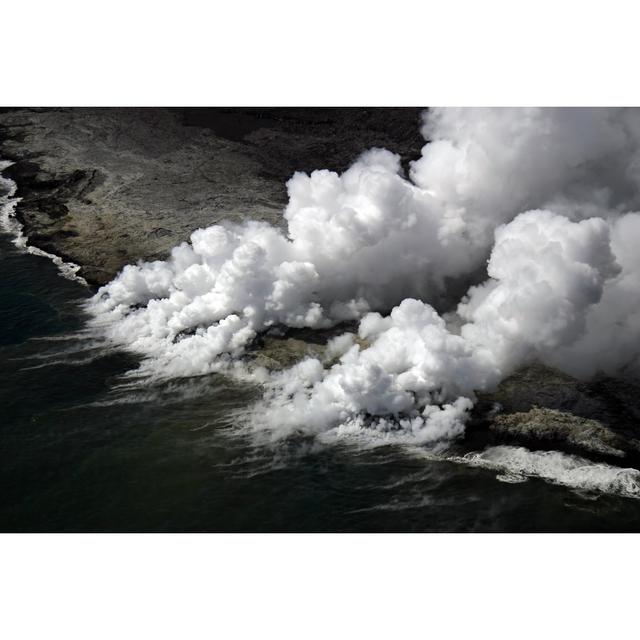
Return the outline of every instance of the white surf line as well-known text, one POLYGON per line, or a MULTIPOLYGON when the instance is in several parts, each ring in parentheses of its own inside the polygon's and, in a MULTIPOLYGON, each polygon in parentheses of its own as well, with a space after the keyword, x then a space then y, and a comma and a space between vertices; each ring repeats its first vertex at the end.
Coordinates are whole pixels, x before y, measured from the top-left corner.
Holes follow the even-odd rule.
POLYGON ((395 438, 363 429, 351 433, 336 431, 319 434, 318 441, 326 445, 338 444, 351 445, 365 451, 370 451, 382 446, 393 445, 421 459, 438 462, 445 462, 484 469, 495 472, 497 481, 508 483, 519 483, 535 478, 576 491, 620 496, 628 498, 640 499, 640 470, 630 467, 626 468, 589 460, 579 456, 558 451, 531 450, 521 446, 489 446, 480 451, 474 451, 461 455, 454 455, 448 452, 445 444, 442 449, 429 449, 411 443, 408 438, 400 436, 395 438))
POLYGON ((10 161, 0 160, 0 188, 7 191, 6 195, 0 196, 0 228, 13 237, 12 243, 17 247, 30 254, 50 259, 56 266, 61 275, 70 280, 89 286, 84 278, 77 274, 82 267, 74 263, 65 261, 60 257, 28 244, 28 237, 24 234, 23 227, 15 216, 15 209, 22 198, 14 197, 18 186, 14 181, 1 175, 3 171, 14 163, 10 161))
POLYGON ((455 456, 444 454, 434 454, 414 448, 414 452, 425 458, 442 461, 447 461, 497 472, 496 479, 502 482, 515 483, 525 481, 529 478, 538 478, 555 485, 560 485, 571 489, 640 499, 640 471, 634 468, 618 467, 603 463, 594 462, 578 456, 557 451, 542 451, 530 450, 524 447, 501 445, 488 447, 482 451, 468 453, 462 456, 455 456))

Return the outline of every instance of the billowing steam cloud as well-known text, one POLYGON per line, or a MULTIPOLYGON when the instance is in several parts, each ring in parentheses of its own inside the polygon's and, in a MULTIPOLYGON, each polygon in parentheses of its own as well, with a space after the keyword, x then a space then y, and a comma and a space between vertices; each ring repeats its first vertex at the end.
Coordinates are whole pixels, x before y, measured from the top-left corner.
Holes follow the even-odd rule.
POLYGON ((535 357, 579 376, 636 366, 640 333, 640 304, 636 294, 640 276, 640 260, 636 249, 640 231, 640 167, 640 112, 620 109, 436 109, 425 115, 424 134, 429 141, 405 178, 397 156, 380 148, 366 152, 342 175, 322 170, 290 179, 285 231, 263 223, 223 224, 194 232, 190 242, 175 248, 168 260, 129 266, 91 301, 94 322, 114 340, 146 356, 145 370, 171 376, 240 370, 239 358, 258 333, 272 326, 324 328, 346 320, 359 320, 359 341, 349 333, 334 339, 327 350, 333 364, 310 358, 291 369, 268 378, 265 417, 281 434, 302 428, 318 433, 332 429, 367 430, 430 443, 461 434, 476 391, 489 389, 520 365, 535 357), (471 285, 461 302, 454 297, 471 285))
POLYGON ((472 288, 457 314, 467 320, 456 335, 430 305, 414 299, 406 299, 386 317, 371 312, 360 321, 359 336, 372 344, 366 349, 354 343, 327 373, 318 360, 309 359, 278 378, 269 418, 282 428, 288 425, 294 430, 300 424, 319 432, 331 425, 340 425, 344 429, 372 428, 385 432, 398 428, 413 440, 426 441, 448 439, 461 434, 474 391, 492 387, 517 366, 533 356, 541 357, 581 334, 585 324, 585 310, 600 299, 605 280, 617 272, 609 246, 609 225, 597 218, 575 223, 546 211, 530 211, 496 231, 496 242, 487 267, 491 278, 481 286, 472 288))

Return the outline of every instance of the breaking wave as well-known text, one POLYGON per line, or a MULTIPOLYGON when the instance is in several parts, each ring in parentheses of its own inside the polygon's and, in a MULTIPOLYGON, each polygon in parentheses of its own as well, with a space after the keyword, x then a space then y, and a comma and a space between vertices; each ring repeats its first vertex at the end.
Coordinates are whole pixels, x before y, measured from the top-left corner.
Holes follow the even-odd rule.
POLYGON ((576 490, 611 494, 638 499, 640 495, 640 471, 633 468, 621 468, 601 463, 595 463, 579 457, 555 451, 531 451, 523 447, 498 446, 488 448, 481 452, 470 453, 462 457, 449 459, 461 463, 493 470, 500 472, 497 477, 500 481, 515 482, 521 481, 529 477, 535 477, 576 490))
POLYGON ((28 244, 28 238, 24 235, 22 226, 15 216, 15 210, 21 199, 15 196, 17 187, 14 181, 2 176, 2 172, 12 164, 12 162, 0 160, 0 229, 13 237, 12 241, 15 246, 33 255, 47 258, 54 263, 63 277, 80 283, 86 286, 87 282, 82 276, 78 275, 81 267, 74 263, 65 261, 60 257, 28 244))

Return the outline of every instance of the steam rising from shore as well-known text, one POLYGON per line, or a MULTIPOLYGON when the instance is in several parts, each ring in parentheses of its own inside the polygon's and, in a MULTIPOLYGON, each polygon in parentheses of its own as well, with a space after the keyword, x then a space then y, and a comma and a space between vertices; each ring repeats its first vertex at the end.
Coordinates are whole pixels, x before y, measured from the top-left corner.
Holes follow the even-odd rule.
POLYGON ((640 331, 640 260, 636 250, 640 232, 640 156, 640 114, 632 109, 438 109, 427 112, 423 129, 427 143, 405 178, 398 156, 380 148, 366 152, 342 175, 321 169, 308 176, 297 172, 288 183, 289 202, 284 212, 285 230, 251 220, 240 226, 226 223, 193 232, 191 242, 175 247, 169 259, 127 267, 90 302, 93 324, 115 341, 145 356, 143 370, 157 375, 177 376, 245 370, 240 357, 257 334, 274 326, 325 328, 347 320, 359 320, 358 339, 348 333, 331 341, 325 362, 313 357, 280 374, 260 373, 268 388, 256 422, 280 435, 301 429, 313 432, 366 430, 385 438, 434 443, 461 434, 476 391, 490 389, 516 368, 535 357, 578 376, 637 367, 640 331))

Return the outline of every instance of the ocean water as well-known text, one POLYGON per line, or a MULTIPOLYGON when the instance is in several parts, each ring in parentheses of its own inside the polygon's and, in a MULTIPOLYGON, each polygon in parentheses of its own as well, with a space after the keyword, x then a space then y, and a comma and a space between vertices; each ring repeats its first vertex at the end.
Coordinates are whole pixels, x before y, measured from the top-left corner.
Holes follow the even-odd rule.
POLYGON ((60 269, 47 257, 30 254, 15 244, 15 227, 0 234, 0 532, 330 532, 334 531, 395 532, 640 531, 640 473, 592 463, 560 453, 541 453, 511 446, 470 452, 462 444, 442 453, 389 445, 372 447, 361 441, 347 440, 324 444, 300 438, 274 443, 259 442, 239 426, 238 413, 258 397, 261 389, 214 375, 153 385, 131 381, 125 374, 137 365, 136 357, 108 346, 84 332, 85 320, 81 304, 92 292, 84 285, 61 275, 60 269))

